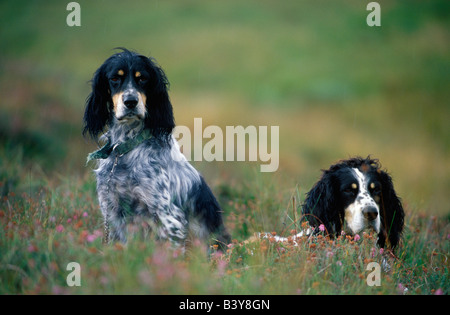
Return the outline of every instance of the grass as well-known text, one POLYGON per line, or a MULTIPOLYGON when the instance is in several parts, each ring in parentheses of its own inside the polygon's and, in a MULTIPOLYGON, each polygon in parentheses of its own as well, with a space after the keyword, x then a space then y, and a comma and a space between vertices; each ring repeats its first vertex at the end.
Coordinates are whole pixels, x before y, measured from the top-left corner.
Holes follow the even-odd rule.
POLYGON ((30 1, 19 8, 14 1, 1 1, 0 6, 0 241, 0 294, 65 293, 96 293, 333 294, 448 294, 450 154, 449 59, 449 2, 444 0, 380 2, 382 10, 382 27, 367 28, 365 4, 358 0, 335 3, 327 1, 218 1, 173 1, 137 1, 132 3, 79 1, 82 10, 81 27, 72 29, 66 25, 66 4, 59 1, 30 1), (84 166, 86 155, 96 147, 81 137, 83 106, 89 91, 88 81, 99 65, 118 46, 124 46, 155 57, 165 70, 171 83, 170 93, 178 125, 193 127, 194 116, 203 118, 203 126, 280 126, 280 168, 276 173, 259 174, 259 163, 229 162, 193 162, 210 184, 225 211, 226 223, 235 241, 227 253, 214 255, 208 260, 201 244, 194 245, 185 258, 161 245, 137 236, 125 246, 101 246, 100 235, 102 225, 92 172, 84 166), (391 174, 406 209, 406 226, 402 245, 393 257, 387 250, 381 255, 371 235, 361 235, 359 240, 350 239, 328 240, 324 236, 304 240, 298 245, 273 243, 268 239, 245 243, 255 232, 268 231, 288 236, 292 230, 301 228, 299 205, 324 168, 351 155, 378 157, 391 174), (381 287, 367 287, 367 263, 388 261, 391 270, 382 272, 381 287), (72 261, 79 262, 82 268, 82 287, 68 287, 66 265, 72 261))
MULTIPOLYGON (((449 272, 447 260, 450 229, 448 219, 443 220, 420 213, 414 214, 407 208, 407 220, 403 243, 395 255, 387 250, 383 252, 375 245, 377 236, 364 233, 356 237, 345 235, 333 240, 323 235, 310 238, 305 237, 295 245, 291 242, 279 243, 270 238, 246 242, 247 236, 253 229, 264 225, 260 206, 267 210, 284 201, 271 197, 269 191, 264 191, 268 197, 256 201, 249 195, 263 192, 254 190, 242 199, 226 189, 226 184, 217 190, 222 201, 229 199, 224 208, 228 215, 227 222, 235 238, 226 253, 213 252, 208 260, 204 245, 193 243, 185 257, 165 244, 160 244, 151 239, 144 239, 136 232, 127 245, 117 244, 105 246, 101 243, 102 221, 97 207, 92 179, 80 178, 73 181, 61 183, 55 187, 42 188, 30 194, 9 192, 1 201, 0 222, 2 229, 0 236, 0 246, 2 250, 0 274, 0 293, 39 294, 119 294, 339 294, 447 294, 449 272), (366 280, 371 270, 365 270, 370 262, 389 263, 389 268, 381 272, 381 286, 368 286, 366 280), (73 261, 81 265, 81 287, 67 287, 66 280, 68 275, 67 264, 73 261)), ((285 221, 284 228, 286 237, 304 227, 292 219, 301 217, 295 203, 287 206, 281 218, 268 214, 274 222, 278 219, 285 221)))

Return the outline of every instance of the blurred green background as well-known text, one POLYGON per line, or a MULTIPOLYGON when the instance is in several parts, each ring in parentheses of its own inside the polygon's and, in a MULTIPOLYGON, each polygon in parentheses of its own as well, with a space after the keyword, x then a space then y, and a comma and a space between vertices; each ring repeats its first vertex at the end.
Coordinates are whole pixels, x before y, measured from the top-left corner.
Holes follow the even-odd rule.
POLYGON ((29 190, 40 185, 54 185, 75 177, 93 182, 90 168, 84 168, 85 158, 96 146, 81 137, 84 102, 90 91, 89 81, 100 64, 120 46, 154 57, 166 72, 171 84, 170 93, 178 125, 193 127, 193 117, 202 117, 204 126, 215 125, 223 127, 230 125, 280 126, 280 168, 276 173, 258 174, 259 163, 227 162, 194 162, 195 166, 203 173, 214 189, 225 183, 237 188, 268 182, 275 183, 277 194, 298 187, 301 194, 305 193, 319 177, 320 171, 336 161, 356 155, 377 157, 392 175, 398 192, 409 209, 442 215, 449 215, 450 169, 450 1, 381 1, 381 27, 369 27, 366 23, 368 1, 329 1, 319 0, 297 1, 205 1, 78 1, 81 7, 81 27, 69 27, 66 23, 68 1, 30 1, 22 2, 2 0, 0 4, 0 179, 2 196, 13 190, 29 190))

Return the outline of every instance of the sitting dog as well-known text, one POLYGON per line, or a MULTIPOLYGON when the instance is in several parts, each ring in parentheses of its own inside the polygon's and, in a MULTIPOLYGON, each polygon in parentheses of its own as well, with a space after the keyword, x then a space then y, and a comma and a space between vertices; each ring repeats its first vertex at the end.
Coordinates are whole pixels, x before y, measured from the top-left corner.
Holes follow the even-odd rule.
POLYGON ((172 131, 175 126, 172 107, 168 94, 168 81, 166 75, 153 59, 122 48, 120 52, 113 55, 105 61, 95 73, 92 82, 92 91, 87 100, 84 116, 84 135, 88 134, 96 141, 100 140, 106 143, 101 149, 88 155, 88 160, 98 159, 98 166, 96 170, 98 198, 105 225, 105 241, 109 243, 110 235, 113 241, 127 242, 127 224, 137 217, 144 220, 159 239, 169 240, 176 246, 184 246, 189 230, 197 238, 204 240, 215 237, 216 242, 222 245, 229 243, 230 238, 223 224, 222 212, 217 201, 203 178, 188 162, 182 154, 176 141, 172 135, 172 131))

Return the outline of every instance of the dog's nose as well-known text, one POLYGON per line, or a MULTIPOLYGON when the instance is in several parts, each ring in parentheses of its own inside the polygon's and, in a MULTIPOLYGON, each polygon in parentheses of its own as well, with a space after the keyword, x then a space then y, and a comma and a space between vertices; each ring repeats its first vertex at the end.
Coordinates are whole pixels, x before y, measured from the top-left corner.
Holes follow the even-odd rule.
POLYGON ((132 93, 125 93, 127 94, 123 94, 123 102, 128 109, 133 109, 137 106, 138 102, 138 98, 136 94, 132 93))
POLYGON ((370 221, 372 221, 376 219, 378 215, 378 211, 376 207, 370 206, 367 207, 363 209, 363 214, 366 219, 370 221))

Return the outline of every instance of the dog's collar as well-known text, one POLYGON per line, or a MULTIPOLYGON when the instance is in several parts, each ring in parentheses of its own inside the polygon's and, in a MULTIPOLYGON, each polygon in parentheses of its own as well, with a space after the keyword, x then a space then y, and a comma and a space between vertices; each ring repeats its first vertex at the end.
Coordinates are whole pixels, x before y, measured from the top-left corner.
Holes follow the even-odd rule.
POLYGON ((108 141, 103 147, 98 150, 88 154, 86 165, 92 160, 97 159, 106 159, 114 152, 117 156, 121 156, 129 152, 140 144, 144 141, 151 138, 150 130, 146 129, 140 132, 137 136, 126 141, 122 143, 117 143, 113 145, 109 138, 108 141))

